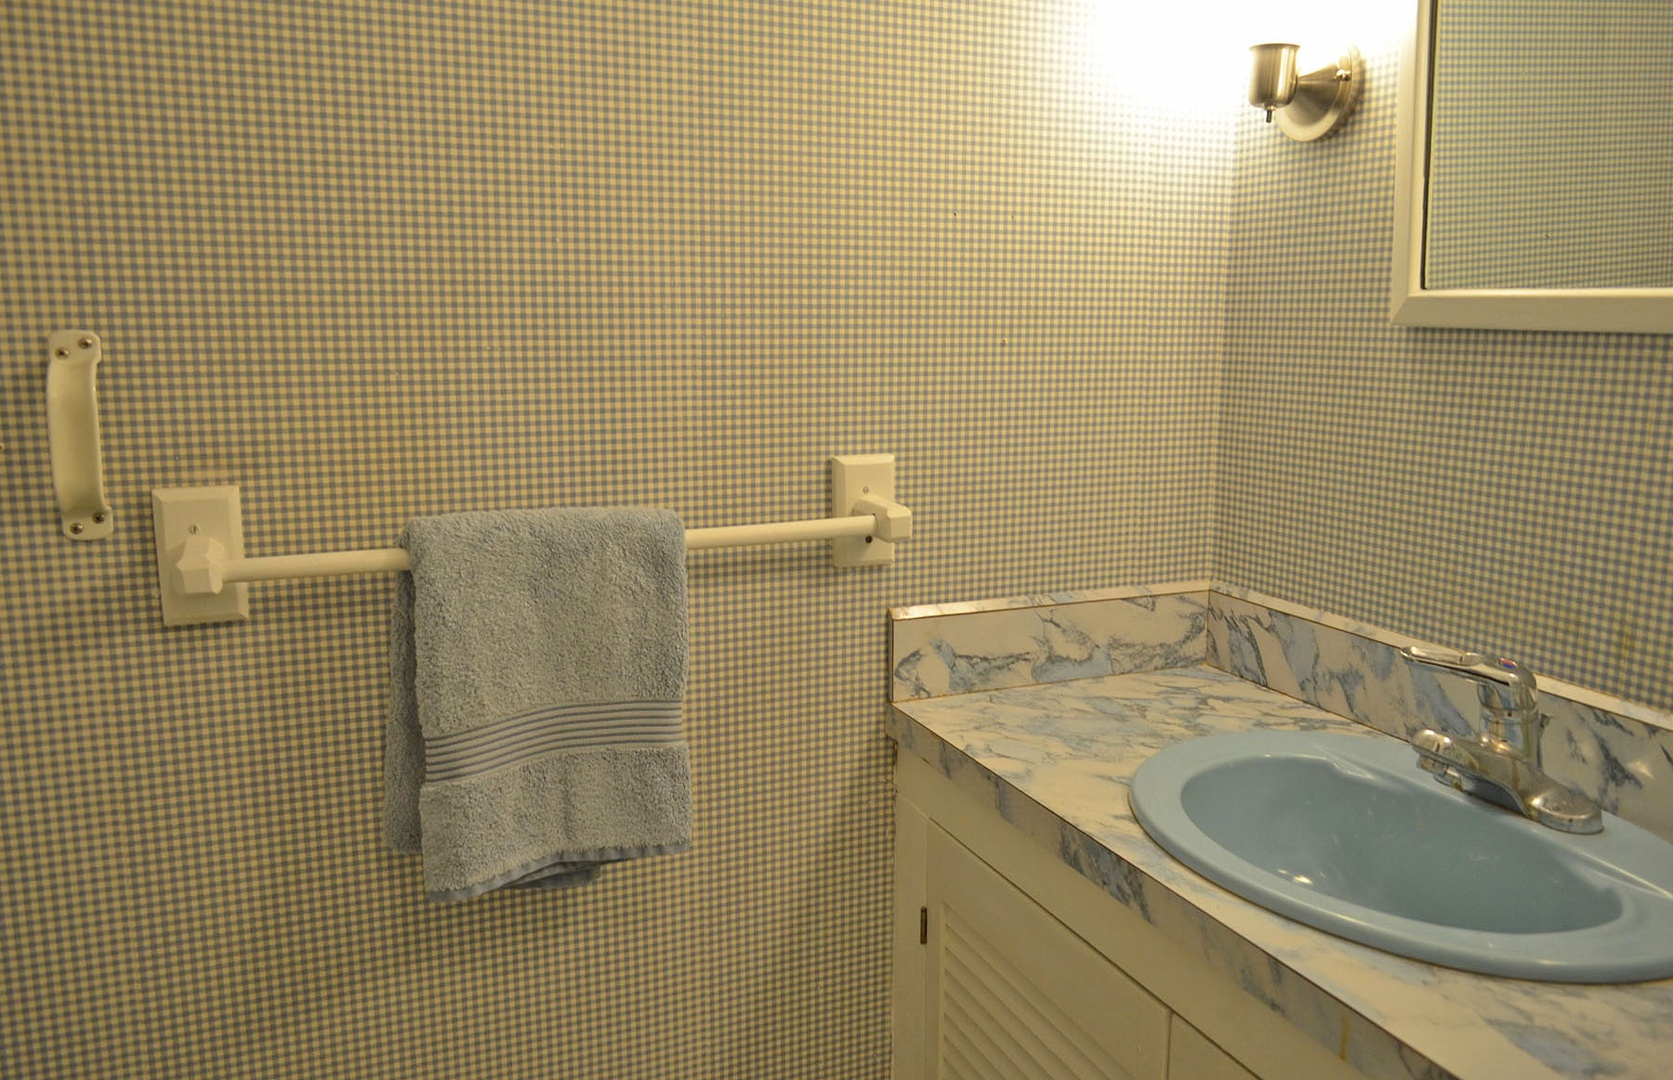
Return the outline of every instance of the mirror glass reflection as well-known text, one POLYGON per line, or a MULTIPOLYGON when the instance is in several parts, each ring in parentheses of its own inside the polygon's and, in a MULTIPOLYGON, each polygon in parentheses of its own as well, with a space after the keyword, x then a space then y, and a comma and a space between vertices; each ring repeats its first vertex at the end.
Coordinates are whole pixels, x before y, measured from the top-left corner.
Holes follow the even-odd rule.
POLYGON ((1430 289, 1673 288, 1673 0, 1435 0, 1423 288, 1430 289))

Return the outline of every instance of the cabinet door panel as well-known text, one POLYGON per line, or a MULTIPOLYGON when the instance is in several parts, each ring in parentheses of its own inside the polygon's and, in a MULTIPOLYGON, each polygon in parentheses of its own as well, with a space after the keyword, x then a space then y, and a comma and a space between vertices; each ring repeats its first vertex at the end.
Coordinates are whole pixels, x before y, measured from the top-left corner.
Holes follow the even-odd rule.
POLYGON ((926 988, 927 1048, 936 1061, 931 1075, 957 1080, 1098 1080, 1105 1078, 1162 1079, 1166 1067, 1168 1014, 1163 1006, 1067 928, 942 831, 931 826, 928 845, 929 969, 926 988))
POLYGON ((1253 1074, 1191 1025, 1176 1015, 1172 1017, 1170 1039, 1170 1055, 1169 1080, 1258 1080, 1253 1074))

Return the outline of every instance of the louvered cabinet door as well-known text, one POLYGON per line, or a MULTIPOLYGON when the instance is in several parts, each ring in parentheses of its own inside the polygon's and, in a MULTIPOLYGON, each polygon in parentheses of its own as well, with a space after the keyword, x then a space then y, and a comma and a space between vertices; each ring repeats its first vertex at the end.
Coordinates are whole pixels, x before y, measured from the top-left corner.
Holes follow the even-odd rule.
POLYGON ((932 1060, 928 1075, 946 1080, 1165 1080, 1169 1014, 1163 1005, 1018 889, 933 824, 928 833, 927 911, 926 1049, 932 1060))

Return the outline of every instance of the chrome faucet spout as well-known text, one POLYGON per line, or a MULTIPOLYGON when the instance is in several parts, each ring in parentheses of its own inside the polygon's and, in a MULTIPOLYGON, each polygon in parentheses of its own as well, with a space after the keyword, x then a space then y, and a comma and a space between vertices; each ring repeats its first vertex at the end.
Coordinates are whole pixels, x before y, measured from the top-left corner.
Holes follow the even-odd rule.
POLYGON ((1416 662, 1453 671, 1476 682, 1481 709, 1479 730, 1471 736, 1455 737, 1424 728, 1409 740, 1419 756, 1419 766, 1462 792, 1511 810, 1551 828, 1572 833, 1596 833, 1603 829, 1600 807, 1586 795, 1553 779, 1543 771, 1540 741, 1547 717, 1538 709, 1537 684, 1533 673, 1510 659, 1491 660, 1481 654, 1413 646, 1404 655, 1416 662))
POLYGON ((1540 742, 1545 720, 1537 705, 1537 681, 1532 671, 1507 658, 1491 659, 1480 653, 1413 646, 1405 650, 1406 655, 1416 662, 1453 671, 1472 679, 1476 686, 1484 734, 1509 744, 1536 766, 1541 762, 1540 742))

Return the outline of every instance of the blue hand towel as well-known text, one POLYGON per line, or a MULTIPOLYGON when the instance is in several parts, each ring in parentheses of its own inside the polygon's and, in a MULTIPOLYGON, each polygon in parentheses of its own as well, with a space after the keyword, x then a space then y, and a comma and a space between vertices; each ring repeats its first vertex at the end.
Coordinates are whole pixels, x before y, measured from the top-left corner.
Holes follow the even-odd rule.
POLYGON ((690 764, 680 725, 687 647, 684 531, 673 513, 632 508, 473 512, 412 519, 403 537, 413 568, 400 576, 392 621, 391 702, 385 752, 386 838, 399 851, 422 855, 425 887, 432 900, 466 899, 502 886, 550 888, 584 884, 604 862, 685 851, 691 842, 690 764))

